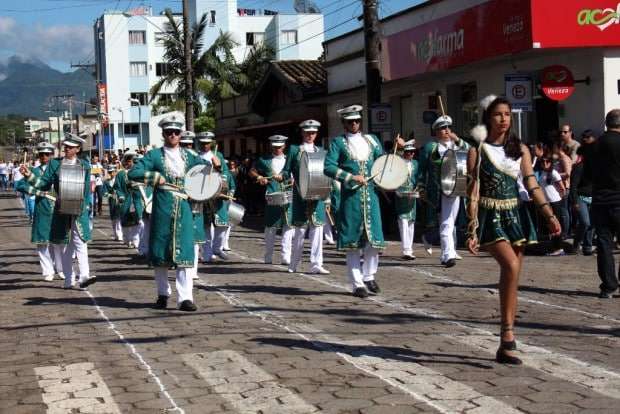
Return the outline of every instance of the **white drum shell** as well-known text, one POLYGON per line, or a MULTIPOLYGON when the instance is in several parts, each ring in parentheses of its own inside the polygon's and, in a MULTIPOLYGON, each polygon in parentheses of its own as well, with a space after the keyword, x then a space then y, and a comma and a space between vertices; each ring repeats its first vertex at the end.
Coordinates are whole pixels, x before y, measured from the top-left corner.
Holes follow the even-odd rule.
POLYGON ((62 214, 77 216, 81 215, 84 198, 85 171, 82 165, 61 164, 59 172, 58 212, 62 214))
POLYGON ((245 212, 245 208, 240 204, 230 201, 228 208, 228 218, 231 225, 237 225, 241 223, 243 219, 245 212))
POLYGON ((287 191, 285 192, 276 192, 265 194, 266 204, 272 206, 284 206, 291 203, 293 198, 292 191, 287 191))
POLYGON ((467 162, 468 150, 449 150, 443 155, 441 166, 441 190, 444 195, 450 197, 467 196, 467 162))
POLYGON ((197 201, 205 201, 215 197, 223 191, 223 182, 221 174, 208 165, 196 165, 187 171, 184 182, 184 190, 190 199, 197 201))
POLYGON ((297 177, 298 190, 301 197, 305 200, 323 200, 329 197, 331 188, 331 180, 323 172, 324 163, 326 152, 322 150, 315 152, 303 152, 299 170, 299 177, 297 177))
POLYGON ((393 154, 385 154, 376 159, 371 170, 371 174, 376 185, 385 190, 390 191, 394 191, 403 185, 406 181, 409 173, 406 161, 400 156, 393 154))

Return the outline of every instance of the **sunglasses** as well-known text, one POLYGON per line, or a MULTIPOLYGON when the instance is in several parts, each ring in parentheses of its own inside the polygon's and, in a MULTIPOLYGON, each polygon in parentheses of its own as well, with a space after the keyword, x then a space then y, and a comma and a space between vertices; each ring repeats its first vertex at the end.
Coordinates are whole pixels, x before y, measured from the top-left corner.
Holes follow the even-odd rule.
POLYGON ((572 131, 559 131, 563 134, 568 134, 572 131))
POLYGON ((167 129, 163 131, 164 136, 165 135, 180 135, 181 133, 181 131, 180 130, 172 129, 167 129))
POLYGON ((359 119, 348 119, 350 120, 346 120, 347 125, 348 124, 359 123, 362 121, 359 119))

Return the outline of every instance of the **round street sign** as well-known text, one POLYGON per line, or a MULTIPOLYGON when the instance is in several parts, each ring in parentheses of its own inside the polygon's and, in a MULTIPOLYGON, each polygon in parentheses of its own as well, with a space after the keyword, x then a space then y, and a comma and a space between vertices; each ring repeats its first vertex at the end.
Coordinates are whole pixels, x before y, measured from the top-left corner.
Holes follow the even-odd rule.
POLYGON ((543 69, 541 78, 542 82, 542 88, 545 95, 549 98, 556 101, 563 101, 572 95, 575 89, 575 83, 573 75, 569 69, 564 66, 558 65, 553 65, 543 69))

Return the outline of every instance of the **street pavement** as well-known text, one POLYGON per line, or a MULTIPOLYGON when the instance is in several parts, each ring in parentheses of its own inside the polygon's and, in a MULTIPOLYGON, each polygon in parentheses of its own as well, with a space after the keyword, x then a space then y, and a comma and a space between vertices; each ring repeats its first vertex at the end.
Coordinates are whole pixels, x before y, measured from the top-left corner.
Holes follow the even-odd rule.
MULTIPOLYGON (((473 257, 466 253, 452 270, 440 267, 438 256, 428 257, 417 244, 415 263, 400 261, 398 244, 392 242, 381 258, 378 280, 383 293, 364 300, 351 297, 345 276, 344 255, 327 245, 325 258, 332 275, 288 274, 284 266, 262 264, 262 234, 246 228, 235 228, 231 240, 232 253, 229 261, 200 266, 195 288, 196 313, 184 313, 174 309, 174 294, 166 311, 150 308, 156 297, 151 268, 134 261, 134 252, 112 240, 109 218, 97 218, 89 250, 91 270, 99 280, 86 291, 62 289, 62 281, 43 282, 27 222, 17 199, 5 194, 0 200, 0 413, 366 413, 617 413, 620 396, 620 298, 599 300, 595 256, 527 257, 522 275, 516 331, 523 367, 502 366, 493 362, 498 343, 498 267, 489 256, 473 257)), ((306 260, 300 271, 310 269, 306 260)))

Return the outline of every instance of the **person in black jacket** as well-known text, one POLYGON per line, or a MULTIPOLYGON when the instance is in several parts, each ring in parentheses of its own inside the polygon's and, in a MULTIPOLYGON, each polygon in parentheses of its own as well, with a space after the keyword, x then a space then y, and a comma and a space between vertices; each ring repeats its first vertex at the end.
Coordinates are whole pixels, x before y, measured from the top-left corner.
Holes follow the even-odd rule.
POLYGON ((582 144, 577 150, 577 159, 572 169, 570 181, 571 183, 569 198, 573 204, 574 215, 577 223, 573 245, 576 252, 581 246, 583 256, 589 256, 593 254, 593 248, 592 243, 594 230, 591 221, 592 187, 592 183, 590 177, 586 177, 583 173, 586 160, 591 158, 594 147, 595 138, 592 130, 586 130, 582 135, 582 144))
POLYGON ((592 157, 586 160, 585 176, 592 180, 592 212, 593 222, 597 236, 597 259, 598 273, 601 280, 599 297, 605 299, 611 298, 613 293, 617 291, 619 284, 615 269, 615 264, 613 254, 613 236, 620 231, 620 109, 613 109, 606 115, 606 122, 607 132, 600 137, 596 142, 592 157))

